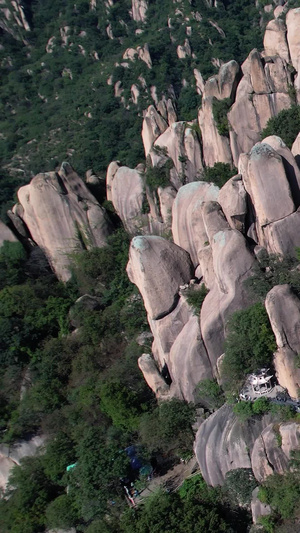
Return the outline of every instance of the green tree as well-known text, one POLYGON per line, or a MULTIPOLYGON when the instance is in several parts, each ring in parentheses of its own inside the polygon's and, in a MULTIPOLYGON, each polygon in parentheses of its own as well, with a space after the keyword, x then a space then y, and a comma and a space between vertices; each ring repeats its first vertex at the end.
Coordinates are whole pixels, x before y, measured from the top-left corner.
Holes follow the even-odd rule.
POLYGON ((228 322, 227 327, 228 334, 225 344, 225 356, 222 365, 222 372, 228 381, 228 386, 241 380, 247 374, 271 363, 273 352, 276 348, 275 338, 266 312, 264 306, 260 303, 256 303, 245 310, 236 312, 231 316, 228 322))
POLYGON ((206 167, 201 177, 202 180, 208 182, 212 182, 216 185, 221 188, 230 178, 237 174, 238 170, 234 167, 232 168, 228 163, 224 163, 216 162, 213 167, 206 167))

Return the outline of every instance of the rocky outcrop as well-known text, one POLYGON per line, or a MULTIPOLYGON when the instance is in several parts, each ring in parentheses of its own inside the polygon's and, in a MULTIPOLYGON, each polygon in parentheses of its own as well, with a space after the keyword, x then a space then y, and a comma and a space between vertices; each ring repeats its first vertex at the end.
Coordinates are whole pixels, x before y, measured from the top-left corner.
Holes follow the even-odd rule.
POLYGON ((117 161, 112 161, 109 165, 107 169, 106 182, 106 187, 107 199, 108 201, 112 201, 112 192, 111 194, 112 184, 113 180, 117 172, 120 167, 120 163, 117 161))
POLYGON ((171 182, 177 190, 185 183, 195 181, 203 169, 200 143, 197 134, 187 122, 175 122, 168 127, 163 134, 158 137, 154 142, 154 146, 150 153, 153 166, 159 166, 160 162, 165 159, 164 154, 158 153, 156 148, 163 148, 166 153, 172 160, 174 165, 171 171, 171 182))
POLYGON ((234 414, 230 406, 224 405, 207 419, 202 423, 196 435, 194 448, 201 472, 206 482, 210 485, 215 486, 223 484, 227 472, 238 468, 251 468, 251 453, 255 442, 262 432, 270 424, 270 416, 266 415, 258 419, 241 423, 234 414))
POLYGON ((17 40, 22 40, 24 44, 28 44, 25 37, 25 32, 30 32, 30 26, 25 13, 24 7, 20 1, 21 0, 1 0, 0 5, 0 28, 11 35, 17 40))
POLYGON ((206 231, 211 248, 214 276, 214 281, 210 291, 203 302, 200 315, 201 332, 209 358, 215 373, 217 360, 224 351, 225 327, 229 315, 235 311, 246 307, 248 302, 248 296, 243 283, 251 274, 252 267, 254 266, 255 260, 248 248, 245 239, 239 231, 232 229, 226 220, 220 206, 217 202, 208 202, 203 204, 202 211, 206 231))
POLYGON ((297 228, 300 220, 299 205, 299 186, 300 182, 299 171, 296 162, 291 153, 281 140, 277 137, 270 137, 262 143, 257 143, 252 149, 249 155, 243 155, 239 164, 242 171, 244 185, 251 199, 254 209, 256 234, 252 232, 251 237, 260 245, 266 248, 270 253, 295 255, 295 246, 300 246, 300 236, 297 228))
POLYGON ((249 55, 247 59, 242 66, 243 76, 237 88, 235 101, 228 115, 228 119, 231 127, 230 136, 230 144, 234 162, 237 166, 239 156, 241 153, 250 151, 254 144, 260 140, 260 133, 267 123, 269 119, 277 114, 282 110, 290 107, 291 101, 288 93, 291 83, 291 77, 285 59, 275 56, 262 58, 257 50, 253 50, 249 55))
POLYGON ((169 397, 170 392, 169 387, 164 380, 157 367, 153 358, 150 354, 144 354, 138 358, 138 365, 143 374, 144 378, 148 385, 156 395, 157 399, 165 398, 169 397))
POLYGON ((238 174, 238 175, 231 178, 221 189, 218 196, 218 201, 221 206, 224 213, 229 224, 232 229, 236 229, 244 234, 247 211, 247 194, 242 181, 242 176, 238 174))
POLYGON ((300 301, 293 293, 291 289, 288 285, 280 285, 274 287, 267 295, 265 304, 273 331, 275 336, 278 349, 274 356, 274 363, 279 384, 287 389, 291 397, 298 398, 298 389, 300 385, 300 369, 298 366, 298 355, 300 351, 300 301))
POLYGON ((131 243, 129 255, 129 262, 127 266, 127 271, 129 278, 139 289, 143 298, 147 312, 152 319, 157 320, 171 312, 177 306, 179 295, 179 287, 189 281, 193 274, 193 267, 188 253, 184 250, 172 243, 160 237, 154 236, 140 236, 134 238, 131 243))
POLYGON ((251 468, 258 482, 264 481, 267 476, 275 472, 282 473, 286 470, 290 456, 290 452, 298 448, 300 441, 300 426, 295 422, 274 425, 271 415, 264 415, 259 418, 250 419, 244 422, 240 422, 233 412, 231 406, 225 405, 203 422, 196 435, 195 444, 195 452, 203 477, 208 484, 215 486, 223 484, 227 472, 239 468, 251 468))
POLYGON ((185 41, 183 45, 178 45, 177 50, 177 55, 179 59, 183 59, 191 56, 191 49, 190 44, 188 39, 185 39, 185 41))
POLYGON ((290 54, 291 60, 294 67, 298 72, 299 70, 300 44, 299 24, 300 22, 300 8, 295 8, 297 9, 292 9, 288 11, 286 18, 287 32, 287 38, 290 54))
POLYGON ((286 35, 287 31, 286 26, 283 20, 279 19, 274 19, 276 20, 272 20, 267 24, 264 36, 264 48, 266 56, 279 56, 289 64, 290 58, 289 52, 286 35))
POLYGON ((219 100, 228 99, 226 98, 233 99, 235 94, 239 77, 240 68, 237 62, 232 60, 220 66, 218 75, 212 77, 208 79, 204 86, 203 94, 205 98, 208 97, 214 97, 219 100))
POLYGON ((45 442, 45 436, 36 436, 29 440, 22 440, 18 441, 13 444, 9 445, 3 444, 0 445, 0 493, 5 490, 11 470, 15 465, 19 465, 22 458, 30 456, 34 456, 45 442))
POLYGON ((146 158, 155 140, 166 130, 168 126, 166 122, 162 116, 158 113, 155 107, 151 104, 144 115, 142 130, 142 138, 144 147, 146 158))
POLYGON ((148 4, 147 0, 132 0, 132 15, 133 19, 137 22, 145 22, 146 18, 147 8, 148 10, 148 4))
MULTIPOLYGON (((29 185, 20 188, 18 192, 19 205, 15 210, 14 216, 22 221, 28 230, 33 241, 42 249, 58 278, 66 282, 70 277, 71 254, 79 250, 88 249, 94 246, 104 246, 111 229, 110 223, 104 210, 89 191, 84 183, 67 163, 63 163, 59 171, 39 174, 32 179, 29 185)), ((18 229, 18 222, 15 227, 18 229)))
POLYGON ((254 524, 260 523, 259 522, 259 520, 261 516, 265 516, 271 514, 271 508, 268 504, 264 504, 258 499, 258 495, 259 487, 256 487, 252 493, 251 506, 252 519, 254 524))
POLYGON ((199 251, 208 245, 208 239, 205 228, 201 208, 202 203, 208 201, 217 199, 219 190, 214 184, 199 181, 188 184, 180 188, 173 205, 172 216, 172 231, 174 242, 189 253, 196 268, 200 261, 199 251))
POLYGON ((134 169, 123 166, 118 168, 110 182, 110 194, 112 203, 126 230, 130 234, 138 234, 144 227, 148 227, 148 218, 147 214, 143 214, 143 202, 145 198, 145 188, 143 178, 141 173, 134 169))
POLYGON ((300 443, 300 428, 299 424, 294 422, 278 425, 270 424, 263 430, 261 434, 256 440, 252 449, 251 458, 252 469, 257 480, 261 483, 270 475, 272 475, 274 472, 282 474, 287 470, 290 458, 290 452, 298 448, 300 443))
POLYGON ((202 99, 202 107, 200 108, 198 116, 199 126, 201 130, 203 147, 203 157, 204 161, 207 166, 213 166, 216 162, 231 163, 232 159, 229 143, 229 141, 226 136, 221 136, 218 132, 216 123, 213 116, 212 105, 214 99, 210 96, 202 99))

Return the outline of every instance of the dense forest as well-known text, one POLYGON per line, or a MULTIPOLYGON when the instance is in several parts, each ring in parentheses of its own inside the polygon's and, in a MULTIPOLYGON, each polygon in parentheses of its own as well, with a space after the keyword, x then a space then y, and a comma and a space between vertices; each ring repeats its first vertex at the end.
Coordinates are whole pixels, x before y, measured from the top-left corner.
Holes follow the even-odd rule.
MULTIPOLYGON (((262 300, 268 290, 278 283, 288 283, 298 294, 300 290, 299 273, 292 268, 298 263, 269 258, 249 281, 249 309, 235 313, 229 322, 224 366, 226 381, 222 391, 215 380, 205 380, 199 386, 199 395, 206 398, 205 404, 194 405, 175 399, 159 403, 144 380, 137 364, 140 355, 151 350, 151 336, 141 296, 126 274, 130 238, 106 198, 104 186, 92 190, 100 203, 107 208, 114 228, 106 246, 72 254, 72 278, 65 284, 56 279, 42 251, 14 242, 5 242, 0 250, 0 438, 3 446, 36 435, 47 435, 42 453, 24 459, 13 470, 6 493, 0 503, 0 528, 3 533, 37 533, 53 528, 71 528, 89 533, 222 532, 247 532, 251 524, 250 502, 252 490, 257 484, 250 469, 229 472, 224 487, 209 488, 199 473, 189 478, 174 492, 163 486, 136 508, 130 508, 125 498, 124 479, 133 481, 140 490, 147 484, 147 475, 138 475, 126 450, 134 445, 141 467, 150 465, 159 476, 174 465, 192 458, 196 419, 200 411, 204 418, 226 402, 234 402, 237 388, 247 373, 270 361, 275 345, 274 337, 262 300)), ((15 203, 17 190, 39 172, 54 170, 63 161, 68 161, 82 177, 90 167, 103 181, 108 164, 115 159, 133 167, 145 159, 141 136, 143 110, 153 102, 150 88, 155 86, 158 97, 171 94, 179 120, 195 119, 202 99, 196 91, 193 69, 198 68, 205 79, 218 72, 218 62, 233 59, 242 63, 252 48, 261 49, 264 28, 269 16, 263 9, 265 3, 246 0, 224 0, 215 5, 204 0, 181 0, 176 15, 172 0, 150 0, 145 24, 135 22, 130 15, 131 1, 123 0, 112 4, 97 0, 93 9, 88 1, 29 0, 23 3, 31 31, 16 28, 16 35, 1 30, 0 65, 1 116, 0 121, 0 218, 7 223, 6 211, 15 203), (125 49, 149 45, 152 69, 138 59, 122 65, 125 49), (186 27, 191 27, 190 44, 194 54, 179 61, 175 48, 186 40, 186 27), (138 83, 140 94, 137 104, 132 101, 131 86, 138 83), (114 84, 122 81, 122 99, 114 95, 114 84)), ((288 531, 289 524, 299 512, 299 459, 296 453, 291 468, 284 476, 275 476, 260 487, 262 501, 272 504, 273 514, 264 520, 265 531, 288 531)), ((267 402, 235 404, 235 412, 242 422, 269 412, 276 421, 298 419, 292 409, 272 406, 267 402)), ((270 122, 263 135, 275 133, 295 137, 291 119, 297 131, 295 107, 270 122)), ((219 162, 215 167, 205 169, 202 179, 222 186, 236 171, 219 162)), ((189 303, 199 312, 207 291, 203 289, 197 296, 189 294, 189 303)))

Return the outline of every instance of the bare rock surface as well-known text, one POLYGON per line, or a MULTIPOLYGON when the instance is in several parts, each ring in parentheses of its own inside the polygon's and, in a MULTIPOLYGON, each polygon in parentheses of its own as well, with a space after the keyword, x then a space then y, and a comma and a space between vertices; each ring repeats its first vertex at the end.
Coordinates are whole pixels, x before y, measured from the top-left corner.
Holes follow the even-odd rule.
POLYGON ((289 63, 290 59, 289 52, 286 35, 287 30, 284 21, 280 19, 276 19, 268 22, 265 32, 264 37, 264 49, 267 56, 273 56, 278 55, 288 63, 289 63))
POLYGON ((117 161, 112 161, 109 165, 107 169, 106 182, 106 187, 107 199, 108 201, 112 201, 112 195, 111 191, 112 187, 112 183, 117 171, 120 167, 120 163, 117 161))
POLYGON ((241 423, 234 414, 230 406, 224 405, 207 419, 202 423, 196 435, 194 447, 196 456, 203 476, 205 480, 209 485, 215 486, 224 484, 225 475, 228 471, 239 468, 251 468, 251 452, 255 442, 263 430, 270 422, 270 415, 265 415, 259 419, 248 421, 241 423))
POLYGON ((225 326, 227 319, 232 312, 247 306, 248 296, 242 282, 250 276, 255 260, 248 248, 245 239, 239 231, 231 229, 221 209, 220 205, 216 202, 208 202, 203 205, 202 210, 206 229, 212 251, 213 268, 215 277, 213 286, 203 302, 200 315, 201 330, 204 342, 213 368, 215 368, 218 358, 224 351, 225 326))
POLYGON ((67 163, 63 163, 58 173, 54 172, 39 174, 32 179, 29 185, 21 187, 18 192, 18 197, 21 207, 18 212, 29 231, 32 238, 44 252, 51 266, 60 280, 67 281, 70 277, 70 266, 71 260, 70 255, 76 251, 95 246, 104 246, 111 230, 110 223, 104 210, 89 191, 84 183, 67 163))
POLYGON ((221 188, 217 199, 222 208, 222 209, 231 228, 244 232, 245 226, 245 220, 247 212, 247 194, 243 184, 241 175, 237 175, 228 180, 225 185, 221 188))
POLYGON ((111 182, 111 189, 110 193, 112 203, 126 230, 129 234, 133 235, 140 232, 143 226, 148 226, 148 219, 147 215, 143 215, 142 211, 143 201, 145 197, 145 188, 143 179, 141 173, 134 169, 124 166, 118 168, 111 182))
POLYGON ((176 386, 177 396, 181 395, 185 401, 192 402, 197 396, 196 386, 204 379, 212 379, 213 375, 211 365, 204 345, 201 336, 199 321, 198 316, 192 315, 179 334, 172 346, 170 353, 170 357, 168 367, 174 383, 171 388, 176 386))
POLYGON ((167 123, 164 119, 158 112, 155 107, 152 105, 148 107, 144 117, 142 129, 142 138, 144 147, 146 158, 154 142, 168 127, 167 123))
POLYGON ((267 477, 275 472, 282 474, 287 469, 288 463, 288 458, 284 453, 278 442, 278 438, 274 429, 274 424, 269 424, 261 433, 254 443, 251 455, 251 461, 253 472, 256 478, 261 484, 267 477))
POLYGON ((269 145, 264 143, 258 143, 251 149, 246 180, 244 180, 245 187, 250 196, 255 207, 255 210, 259 225, 262 226, 283 218, 294 212, 295 208, 285 170, 281 156, 269 145))
POLYGON ((137 22, 145 22, 146 18, 147 8, 148 10, 148 4, 147 0, 132 0, 132 15, 133 19, 137 22))
POLYGON ((300 370, 297 365, 297 355, 300 351, 300 301, 293 293, 291 289, 288 285, 279 285, 272 288, 267 295, 265 303, 266 308, 275 337, 278 349, 274 355, 274 364, 278 381, 280 385, 286 388, 292 398, 298 398, 298 389, 300 385, 300 370))
POLYGON ((190 280, 193 274, 193 268, 189 255, 186 251, 161 237, 153 236, 134 237, 131 243, 127 268, 127 272, 130 280, 137 286, 143 298, 145 307, 151 318, 157 319, 171 312, 175 307, 178 301, 178 295, 179 287, 190 280))
POLYGON ((165 398, 170 394, 169 387, 164 380, 159 371, 152 356, 149 354, 142 354, 138 360, 138 365, 143 374, 144 378, 148 385, 152 390, 155 394, 158 399, 165 398))
MULTIPOLYGON (((167 155, 172 159, 174 166, 171 172, 171 177, 174 185, 178 188, 184 183, 195 181, 199 174, 203 170, 201 148, 197 135, 189 125, 185 122, 174 122, 155 140, 154 147, 167 148, 167 155)), ((157 166, 160 159, 155 151, 150 152, 153 165, 157 166)))
POLYGON ((208 244, 208 239, 204 224, 201 208, 202 203, 211 200, 216 200, 219 192, 218 187, 213 184, 199 181, 185 185, 179 189, 173 205, 172 218, 172 231, 174 242, 187 251, 188 251, 195 267, 199 264, 199 260, 198 251, 208 244))
POLYGON ((287 32, 287 38, 291 59, 293 66, 297 71, 299 66, 298 60, 299 62, 300 48, 300 35, 299 31, 300 17, 300 8, 295 8, 297 9, 292 9, 288 11, 286 18, 287 32))
POLYGON ((213 166, 216 162, 231 163, 232 160, 230 148, 228 139, 218 133, 217 126, 214 119, 212 109, 212 97, 207 97, 202 100, 202 106, 199 111, 198 120, 202 135, 203 145, 203 157, 207 166, 213 166))

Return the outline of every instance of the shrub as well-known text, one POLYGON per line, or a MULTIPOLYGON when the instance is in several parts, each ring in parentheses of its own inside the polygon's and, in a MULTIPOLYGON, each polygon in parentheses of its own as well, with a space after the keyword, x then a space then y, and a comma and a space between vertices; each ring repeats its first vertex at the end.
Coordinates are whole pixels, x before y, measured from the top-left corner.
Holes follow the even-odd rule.
POLYGON ((221 388, 218 384, 216 379, 205 379, 198 384, 198 393, 201 399, 207 402, 212 408, 216 409, 220 407, 224 404, 225 400, 224 394, 221 388))
POLYGON ((228 120, 227 115, 231 106, 231 102, 229 98, 224 99, 220 100, 213 98, 212 110, 214 119, 217 125, 217 128, 220 135, 229 137, 229 124, 228 120))
POLYGON ((251 501, 252 497, 252 493, 257 485, 257 481, 255 479, 251 468, 238 468, 230 471, 226 473, 224 487, 225 490, 234 503, 245 505, 249 505, 251 501))
POLYGON ((203 302, 205 298, 209 291, 208 290, 203 283, 200 287, 194 285, 193 287, 189 287, 187 291, 185 293, 187 300, 188 304, 193 308, 193 311, 195 315, 199 315, 203 302))
POLYGON ((146 171, 146 183, 150 190, 155 190, 159 187, 167 187, 170 183, 170 170, 173 168, 174 164, 172 160, 168 159, 161 167, 157 166, 153 167, 148 167, 146 171))
POLYGON ((299 132, 300 128, 300 106, 293 105, 290 109, 283 110, 274 117, 270 118, 266 126, 261 133, 261 140, 271 135, 276 135, 282 138, 282 139, 290 149, 299 132))
POLYGON ((269 319, 264 306, 260 303, 256 303, 247 309, 235 312, 230 318, 227 325, 228 334, 225 344, 225 354, 222 366, 222 372, 228 381, 227 386, 229 387, 244 378, 247 374, 271 363, 274 350, 276 349, 276 345, 274 335, 270 325, 269 319))
POLYGON ((206 167, 201 177, 202 180, 208 182, 212 182, 216 185, 221 188, 230 178, 237 174, 237 170, 234 166, 233 168, 227 163, 216 162, 213 167, 206 167))

